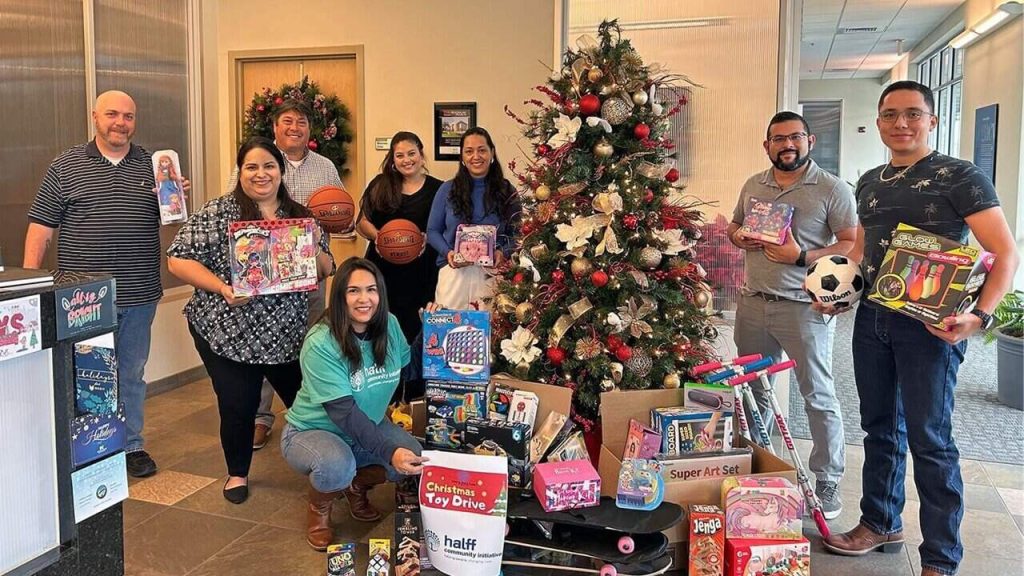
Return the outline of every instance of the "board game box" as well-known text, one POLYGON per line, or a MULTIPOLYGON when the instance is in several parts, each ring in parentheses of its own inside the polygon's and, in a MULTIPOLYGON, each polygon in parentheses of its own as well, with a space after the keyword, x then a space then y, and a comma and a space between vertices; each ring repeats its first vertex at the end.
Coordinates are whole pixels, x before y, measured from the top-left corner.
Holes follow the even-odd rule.
POLYGON ((317 225, 312 218, 265 221, 239 221, 230 223, 228 231, 230 243, 231 265, 231 283, 235 296, 251 296, 315 290, 317 286, 317 278, 315 229, 317 225))
POLYGON ((490 375, 490 312, 478 311, 445 310, 436 312, 423 312, 423 379, 428 380, 457 381, 488 382, 490 375))
POLYGON ((740 229, 746 237, 778 245, 785 244, 787 235, 791 224, 794 208, 789 204, 750 197, 747 203, 743 222, 740 229))

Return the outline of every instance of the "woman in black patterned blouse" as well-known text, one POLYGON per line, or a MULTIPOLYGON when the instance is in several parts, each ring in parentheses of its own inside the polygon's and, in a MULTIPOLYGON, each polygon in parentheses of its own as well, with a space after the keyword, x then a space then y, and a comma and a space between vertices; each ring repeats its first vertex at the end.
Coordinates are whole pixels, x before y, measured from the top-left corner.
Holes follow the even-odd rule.
MULTIPOLYGON (((254 421, 264 377, 269 381, 286 405, 290 407, 302 382, 298 358, 307 325, 307 291, 238 298, 231 287, 228 224, 238 221, 313 217, 308 209, 291 199, 281 179, 285 166, 281 153, 269 138, 253 138, 242 146, 237 156, 240 178, 231 194, 210 201, 191 217, 179 231, 168 251, 168 267, 171 273, 197 289, 184 310, 195 345, 211 379, 217 398, 221 422, 220 435, 229 475, 223 491, 226 499, 238 505, 248 497, 248 474, 251 461, 254 421)), ((317 273, 321 280, 331 272, 334 263, 329 250, 328 237, 317 229, 317 273)))

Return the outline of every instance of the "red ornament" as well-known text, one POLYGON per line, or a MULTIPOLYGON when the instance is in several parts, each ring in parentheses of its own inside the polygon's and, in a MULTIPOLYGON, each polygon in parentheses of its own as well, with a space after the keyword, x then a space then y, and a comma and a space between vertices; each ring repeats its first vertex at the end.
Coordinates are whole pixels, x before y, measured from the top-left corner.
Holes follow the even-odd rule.
POLYGON ((602 270, 596 270, 591 274, 590 278, 591 282, 595 287, 600 288, 606 285, 609 281, 609 277, 607 273, 602 270))
POLYGON ((515 284, 521 284, 525 278, 525 275, 521 272, 517 272, 513 275, 512 279, 512 283, 515 284))
POLYGON ((630 213, 623 216, 623 224, 627 229, 632 230, 636 230, 639 222, 639 218, 636 214, 630 213))
POLYGON ((264 112, 266 108, 265 105, 261 104, 257 106, 258 113, 259 112, 264 112))
POLYGON ((645 190, 644 199, 645 203, 651 203, 654 199, 655 195, 653 191, 651 189, 647 189, 645 190))
POLYGON ((672 347, 672 352, 680 359, 684 357, 692 348, 692 344, 687 336, 682 335, 680 340, 675 343, 672 347))
POLYGON ((678 170, 676 168, 672 168, 666 173, 665 178, 668 182, 673 183, 678 180, 680 175, 678 170))
POLYGON ((555 269, 551 274, 552 280, 556 283, 560 283, 564 282, 565 278, 565 272, 559 269, 555 269))
POLYGON ((578 109, 578 105, 575 101, 570 99, 566 101, 563 105, 563 110, 567 115, 571 115, 575 114, 578 109))
POLYGON ((284 103, 284 99, 282 97, 278 96, 279 97, 275 97, 274 102, 275 105, 278 106, 282 105, 284 103))
POLYGON ((633 132, 635 137, 639 140, 644 140, 648 138, 650 134, 650 127, 644 123, 639 123, 634 126, 633 132))
POLYGON ((614 353, 615 352, 624 345, 624 344, 620 338, 613 334, 608 336, 606 340, 607 346, 610 351, 614 353))
POLYGON ((632 350, 629 346, 623 345, 615 350, 615 356, 619 361, 624 362, 628 361, 632 356, 632 350))
POLYGON ((314 140, 311 139, 308 143, 307 147, 311 150, 315 150, 314 151, 318 149, 318 143, 314 140))
POLYGON ((566 357, 566 351, 558 346, 546 348, 546 358, 556 367, 561 366, 566 357))
POLYGON ((521 232, 524 236, 530 234, 535 230, 535 226, 533 222, 527 219, 521 226, 521 232))
POLYGON ((548 155, 551 151, 551 147, 546 144, 541 144, 537 146, 537 153, 542 156, 548 155))
POLYGON ((580 99, 579 106, 580 113, 586 116, 590 116, 596 114, 600 111, 601 105, 600 99, 596 96, 592 94, 587 94, 580 99))

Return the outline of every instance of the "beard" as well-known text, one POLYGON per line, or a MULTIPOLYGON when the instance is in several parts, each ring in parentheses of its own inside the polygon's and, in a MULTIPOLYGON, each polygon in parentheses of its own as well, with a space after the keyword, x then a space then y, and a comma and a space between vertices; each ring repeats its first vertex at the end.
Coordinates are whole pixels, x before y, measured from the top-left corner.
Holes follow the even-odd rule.
POLYGON ((775 157, 771 159, 772 164, 778 169, 785 172, 790 172, 798 170, 804 166, 809 160, 809 153, 805 155, 801 156, 799 150, 793 149, 787 149, 779 152, 775 157), (782 160, 782 155, 789 152, 795 153, 796 157, 792 162, 786 162, 782 160))

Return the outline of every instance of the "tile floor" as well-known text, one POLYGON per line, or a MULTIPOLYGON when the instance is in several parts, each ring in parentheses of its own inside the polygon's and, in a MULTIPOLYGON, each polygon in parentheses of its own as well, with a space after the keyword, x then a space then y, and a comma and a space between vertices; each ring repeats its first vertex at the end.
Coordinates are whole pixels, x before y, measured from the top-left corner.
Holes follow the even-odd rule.
MULTIPOLYGON (((130 498, 125 504, 125 567, 129 576, 242 576, 322 575, 326 572, 325 556, 310 549, 304 539, 305 479, 293 472, 281 458, 278 441, 282 419, 278 418, 270 444, 255 454, 250 479, 251 498, 241 506, 231 505, 220 496, 226 473, 218 438, 219 420, 210 382, 202 380, 146 400, 146 446, 161 468, 155 477, 130 481, 130 498)), ((1024 467, 965 460, 963 464, 967 509, 961 531, 966 553, 961 569, 962 576, 1016 575, 1024 572, 1024 467)), ((901 554, 873 554, 860 558, 840 557, 824 553, 812 522, 806 522, 805 532, 812 541, 812 567, 815 575, 916 576, 920 571, 917 545, 921 542, 916 491, 910 477, 904 518, 908 545, 901 554)), ((336 505, 333 517, 337 541, 357 541, 364 545, 358 574, 365 574, 365 546, 369 538, 391 538, 393 519, 390 513, 376 525, 352 521, 344 501, 336 505)), ((830 523, 833 529, 846 530, 857 522, 863 448, 850 445, 847 454, 847 474, 840 488, 846 505, 842 515, 830 523)), ((393 491, 383 486, 373 491, 373 502, 384 511, 393 510, 393 491)), ((806 460, 809 442, 798 440, 798 447, 806 460)))

